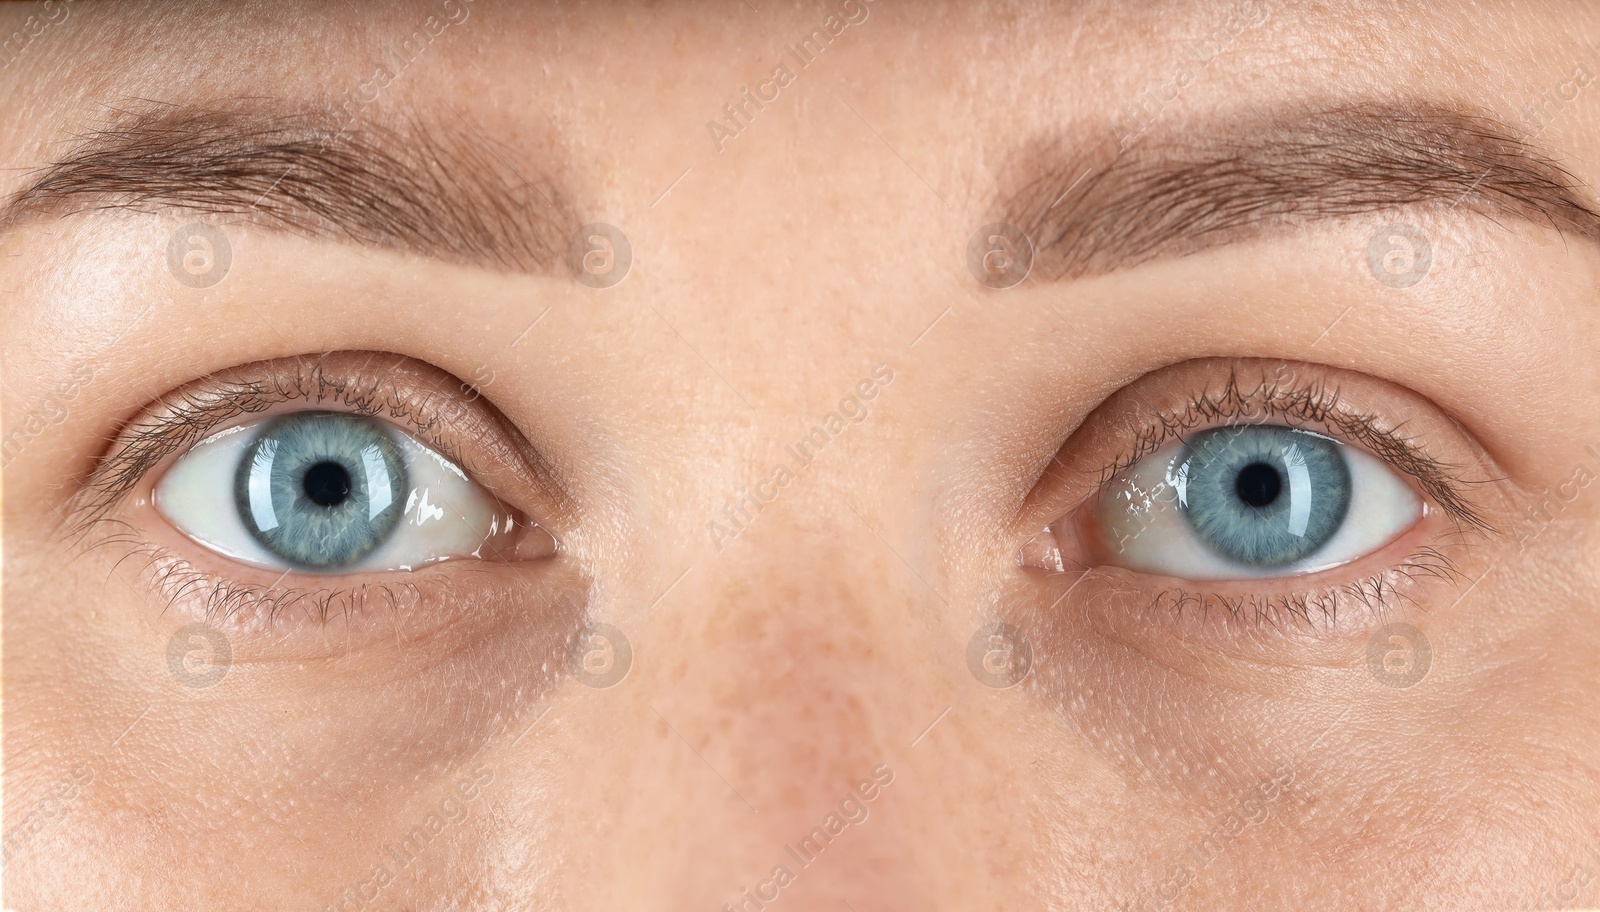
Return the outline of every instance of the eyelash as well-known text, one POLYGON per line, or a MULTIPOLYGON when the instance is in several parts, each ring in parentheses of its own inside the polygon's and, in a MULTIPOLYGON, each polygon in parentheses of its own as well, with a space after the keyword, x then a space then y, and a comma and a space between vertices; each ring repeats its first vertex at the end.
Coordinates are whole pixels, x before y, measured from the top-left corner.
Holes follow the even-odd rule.
POLYGON ((1286 421, 1326 426, 1345 441, 1365 447, 1388 464, 1415 479, 1429 497, 1460 525, 1490 532, 1491 528, 1463 493, 1470 483, 1461 475, 1461 469, 1432 458, 1420 444, 1385 426, 1376 416, 1342 408, 1339 388, 1314 381, 1302 386, 1279 384, 1266 379, 1255 389, 1241 388, 1237 373, 1230 373, 1221 390, 1198 391, 1176 412, 1157 412, 1129 447, 1105 467, 1098 482, 1101 488, 1110 483, 1117 475, 1151 452, 1204 426, 1252 423, 1241 419, 1265 419, 1276 417, 1286 421))
MULTIPOLYGON (((165 402, 160 412, 126 427, 120 443, 88 480, 73 529, 80 538, 167 456, 200 440, 222 423, 298 400, 309 406, 333 402, 361 415, 406 420, 406 427, 461 465, 460 455, 436 432, 443 415, 374 381, 357 384, 327 377, 320 360, 272 380, 208 381, 165 402)), ((1126 449, 1103 467, 1096 492, 1143 457, 1203 426, 1276 419, 1327 426, 1413 478, 1455 523, 1457 534, 1491 529, 1463 493, 1468 482, 1457 468, 1430 457, 1420 444, 1384 426, 1376 417, 1341 407, 1339 388, 1316 381, 1302 385, 1266 379, 1253 388, 1241 385, 1235 372, 1220 387, 1198 391, 1176 410, 1156 410, 1126 449)), ((341 589, 260 588, 207 574, 164 547, 152 546, 131 535, 110 534, 95 544, 134 544, 129 556, 144 554, 155 575, 170 604, 194 588, 206 588, 206 619, 233 618, 248 607, 262 610, 269 622, 290 606, 301 605, 322 623, 332 615, 361 612, 378 602, 397 612, 402 602, 422 599, 419 581, 341 589)), ((1309 623, 1316 611, 1331 625, 1344 604, 1354 602, 1380 614, 1389 608, 1401 581, 1428 576, 1453 580, 1459 576, 1451 559, 1437 549, 1424 547, 1396 566, 1360 581, 1284 595, 1230 597, 1169 587, 1154 593, 1151 608, 1166 606, 1178 613, 1220 605, 1235 619, 1248 615, 1259 624, 1294 616, 1309 623)), ((421 584, 449 586, 448 580, 422 580, 421 584)))
POLYGON ((347 589, 291 587, 279 590, 274 586, 262 588, 236 582, 204 572, 165 548, 150 549, 151 564, 165 564, 155 573, 160 590, 168 593, 167 609, 190 589, 198 587, 205 589, 205 602, 202 609, 206 623, 238 620, 247 609, 260 611, 264 621, 270 624, 290 607, 303 606, 307 618, 324 625, 335 615, 347 618, 378 608, 398 617, 403 612, 402 605, 419 603, 426 598, 451 598, 451 584, 446 578, 423 581, 438 592, 425 597, 422 582, 410 581, 373 586, 366 584, 347 589))
POLYGON ((404 400, 397 392, 383 393, 381 379, 362 387, 328 378, 318 361, 309 368, 296 363, 297 371, 276 384, 269 380, 235 381, 206 380, 198 389, 184 391, 181 399, 165 401, 158 414, 129 425, 123 432, 124 441, 101 462, 85 486, 88 495, 79 506, 80 525, 88 525, 106 512, 166 457, 205 438, 214 428, 243 415, 258 414, 276 406, 299 401, 310 407, 334 403, 357 414, 405 421, 407 431, 417 435, 457 464, 462 464, 461 454, 435 431, 441 416, 419 417, 421 409, 404 400))
POLYGON ((1166 609, 1181 617, 1185 611, 1201 610, 1202 621, 1213 605, 1225 609, 1232 620, 1247 620, 1258 627, 1270 625, 1281 629, 1284 620, 1296 619, 1308 626, 1315 626, 1314 611, 1328 630, 1336 626, 1343 611, 1359 605, 1380 620, 1387 617, 1396 605, 1395 599, 1406 598, 1400 584, 1430 578, 1454 582, 1463 578, 1454 561, 1436 548, 1422 547, 1396 566, 1360 580, 1292 593, 1267 595, 1243 595, 1233 598, 1217 593, 1194 592, 1177 587, 1169 587, 1156 592, 1149 603, 1152 610, 1166 609))
POLYGON ((69 512, 65 538, 87 550, 119 548, 117 563, 139 558, 169 610, 179 600, 200 592, 206 623, 228 620, 245 623, 250 612, 258 622, 271 623, 292 606, 304 608, 307 617, 324 624, 332 617, 355 615, 378 609, 399 615, 409 605, 458 602, 470 596, 457 574, 472 571, 456 567, 451 576, 419 576, 351 586, 279 587, 279 581, 265 587, 204 570, 169 547, 152 543, 131 524, 109 514, 169 456, 182 452, 227 423, 291 403, 311 407, 336 405, 353 413, 395 422, 476 478, 476 474, 442 429, 467 406, 447 397, 449 376, 440 372, 439 382, 423 393, 407 395, 382 371, 381 353, 370 353, 357 374, 374 364, 372 377, 334 376, 324 370, 325 356, 243 366, 227 373, 261 374, 247 379, 206 378, 158 401, 125 427, 85 483, 69 512))
MULTIPOLYGON (((1148 418, 1131 437, 1131 443, 1105 464, 1088 497, 1091 502, 1122 472, 1168 443, 1209 427, 1265 422, 1274 419, 1290 425, 1324 426, 1344 442, 1366 448, 1395 469, 1411 477, 1452 522, 1444 536, 1459 542, 1473 534, 1494 531, 1465 493, 1474 482, 1465 477, 1462 468, 1430 456, 1419 441, 1406 437, 1376 416, 1343 405, 1339 387, 1313 379, 1304 383, 1282 380, 1281 366, 1276 377, 1266 377, 1257 385, 1242 383, 1237 372, 1230 372, 1223 383, 1192 393, 1178 409, 1150 409, 1148 418)), ((1203 622, 1215 607, 1234 621, 1281 628, 1288 620, 1315 627, 1319 621, 1331 630, 1349 609, 1360 607, 1378 619, 1387 616, 1401 599, 1410 600, 1404 585, 1430 578, 1454 582, 1463 578, 1454 560, 1438 546, 1423 545, 1397 564, 1365 578, 1287 593, 1244 593, 1236 595, 1166 586, 1152 592, 1134 585, 1117 585, 1113 574, 1110 587, 1115 593, 1147 597, 1146 610, 1153 615, 1167 612, 1181 619, 1198 611, 1203 622)), ((1084 567, 1082 576, 1105 575, 1102 567, 1084 567)))

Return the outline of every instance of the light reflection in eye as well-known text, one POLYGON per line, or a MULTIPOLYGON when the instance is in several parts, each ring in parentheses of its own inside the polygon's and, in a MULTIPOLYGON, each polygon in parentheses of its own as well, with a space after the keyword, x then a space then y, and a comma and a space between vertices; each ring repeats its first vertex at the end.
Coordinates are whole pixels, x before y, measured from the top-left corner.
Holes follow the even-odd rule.
POLYGON ((156 508, 186 535, 212 550, 242 562, 275 569, 326 572, 406 569, 452 557, 476 557, 502 543, 518 529, 518 518, 446 458, 383 421, 343 412, 299 411, 233 428, 202 441, 178 459, 155 486, 156 508))
POLYGON ((1263 577, 1313 572, 1353 561, 1383 546, 1422 518, 1424 501, 1391 469, 1378 458, 1324 436, 1283 426, 1249 425, 1206 430, 1145 457, 1116 477, 1094 506, 1092 533, 1110 562, 1133 569, 1187 579, 1263 577))

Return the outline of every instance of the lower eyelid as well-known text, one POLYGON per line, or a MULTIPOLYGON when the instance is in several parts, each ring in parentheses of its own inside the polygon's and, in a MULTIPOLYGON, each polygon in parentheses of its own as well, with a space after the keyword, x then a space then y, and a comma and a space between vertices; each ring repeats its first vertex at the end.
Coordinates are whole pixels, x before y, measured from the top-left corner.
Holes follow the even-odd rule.
POLYGON ((523 622, 572 631, 581 624, 591 588, 573 563, 557 559, 510 563, 476 561, 468 573, 447 562, 411 572, 292 577, 274 570, 233 563, 219 554, 179 552, 171 535, 128 536, 126 528, 105 528, 83 545, 102 552, 129 584, 150 593, 148 603, 175 627, 199 621, 223 633, 233 643, 234 661, 288 662, 350 655, 373 646, 433 643, 441 638, 457 642, 506 625, 523 622))
POLYGON ((1335 571, 1292 580, 1238 581, 1196 584, 1181 580, 1161 579, 1116 567, 1038 576, 1033 593, 1013 596, 1006 620, 1040 639, 1034 653, 1060 639, 1094 630, 1165 664, 1188 667, 1211 656, 1285 667, 1321 666, 1344 668, 1359 667, 1373 630, 1408 613, 1411 607, 1449 601, 1470 583, 1462 554, 1431 543, 1433 531, 1416 530, 1403 536, 1355 573, 1335 571))

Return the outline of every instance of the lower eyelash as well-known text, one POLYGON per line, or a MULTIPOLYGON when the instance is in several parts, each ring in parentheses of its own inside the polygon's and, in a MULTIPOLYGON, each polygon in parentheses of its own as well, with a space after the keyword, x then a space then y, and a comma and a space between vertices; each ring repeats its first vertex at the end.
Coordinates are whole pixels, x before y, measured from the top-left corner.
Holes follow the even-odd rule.
POLYGON ((1225 612, 1229 621, 1283 629, 1291 623, 1314 632, 1332 632, 1351 610, 1363 611, 1371 621, 1384 621, 1404 602, 1421 610, 1422 605, 1406 593, 1406 584, 1432 578, 1455 584, 1464 578, 1455 561, 1434 547, 1423 547, 1397 565, 1365 578, 1318 589, 1275 595, 1249 594, 1233 597, 1214 592, 1196 592, 1173 586, 1156 591, 1148 607, 1152 612, 1169 611, 1181 619, 1198 612, 1202 622, 1215 612, 1225 612))
POLYGON ((163 615, 180 602, 198 595, 204 600, 186 611, 198 613, 207 624, 244 628, 268 628, 294 609, 300 609, 308 619, 324 625, 332 618, 342 617, 351 621, 355 616, 383 611, 395 616, 426 601, 452 598, 449 578, 398 579, 380 584, 360 584, 349 588, 260 586, 236 581, 200 569, 168 547, 148 542, 137 530, 122 521, 102 518, 94 524, 103 527, 89 541, 90 529, 83 529, 78 543, 83 554, 110 548, 117 552, 108 569, 113 573, 131 561, 163 603, 160 607, 163 615))
POLYGON ((422 580, 405 579, 381 584, 361 584, 343 589, 320 587, 262 587, 230 580, 199 569, 166 547, 146 545, 129 554, 141 556, 157 592, 165 596, 165 611, 181 600, 200 594, 203 600, 198 606, 206 624, 242 626, 268 626, 296 608, 315 623, 326 624, 332 617, 346 619, 380 610, 397 616, 408 606, 415 605, 427 598, 448 598, 448 582, 442 579, 422 580), (441 591, 425 594, 424 587, 441 591))

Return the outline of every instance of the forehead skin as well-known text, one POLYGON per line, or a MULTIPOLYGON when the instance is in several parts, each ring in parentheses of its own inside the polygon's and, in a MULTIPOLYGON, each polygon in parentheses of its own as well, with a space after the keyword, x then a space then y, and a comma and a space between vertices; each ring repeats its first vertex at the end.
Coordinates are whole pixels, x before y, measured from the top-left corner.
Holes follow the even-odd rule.
MULTIPOLYGON (((1077 706, 1035 690, 974 687, 963 651, 1018 544, 1015 519, 1043 460, 1104 397, 1141 374, 1193 357, 1273 357, 1343 366, 1408 386, 1449 412, 1529 492, 1560 483, 1600 434, 1600 335, 1590 242, 1519 222, 1439 213, 1435 279, 1408 297, 1373 300, 1361 283, 1366 239, 1384 219, 1306 228, 1074 284, 981 295, 965 271, 965 244, 1056 145, 1115 143, 1115 122, 1240 8, 1230 3, 955 4, 878 0, 739 133, 719 142, 709 128, 838 5, 391 3, 368 15, 350 6, 259 3, 211 10, 77 1, 0 74, 0 190, 7 198, 82 135, 148 106, 337 108, 357 96, 362 119, 467 125, 521 173, 559 184, 577 219, 621 226, 636 255, 627 281, 602 293, 545 275, 479 269, 238 225, 231 277, 213 292, 174 295, 161 258, 173 213, 99 214, 33 221, 0 238, 0 304, 8 427, 80 360, 97 365, 82 402, 6 470, 7 828, 81 767, 89 781, 8 869, 8 906, 146 908, 211 902, 231 908, 328 907, 468 769, 493 771, 474 807, 400 874, 373 907, 718 909, 757 883, 873 769, 887 763, 895 781, 778 902, 796 909, 1230 907, 1524 907, 1600 863, 1600 770, 1594 714, 1600 508, 1583 498, 1530 556, 1479 555, 1472 595, 1437 606, 1439 660, 1457 687, 1402 706, 1332 670, 1305 671, 1287 696, 1197 674, 1157 676, 1131 660, 1099 670, 1077 706), (470 379, 492 371, 491 398, 572 481, 579 520, 564 543, 591 568, 603 618, 629 632, 638 659, 625 687, 508 694, 523 652, 508 642, 411 667, 420 683, 340 695, 291 676, 203 699, 160 682, 174 621, 91 559, 71 564, 49 543, 55 493, 92 465, 102 439, 154 397, 214 370, 295 353, 396 351, 470 379), (870 411, 732 542, 714 549, 705 524, 881 362, 895 372, 870 411), (1169 872, 1238 807, 1250 821, 1175 886, 1169 872), (432 15, 455 20, 403 68, 395 49, 432 15), (1290 773, 1264 804, 1249 805, 1281 768, 1290 773)), ((1600 183, 1600 88, 1589 88, 1529 126, 1525 112, 1582 68, 1600 74, 1600 12, 1580 3, 1269 4, 1161 110, 1165 125, 1266 110, 1419 100, 1492 114, 1526 130, 1584 187, 1600 183)), ((40 7, 0 10, 9 33, 40 7)))

